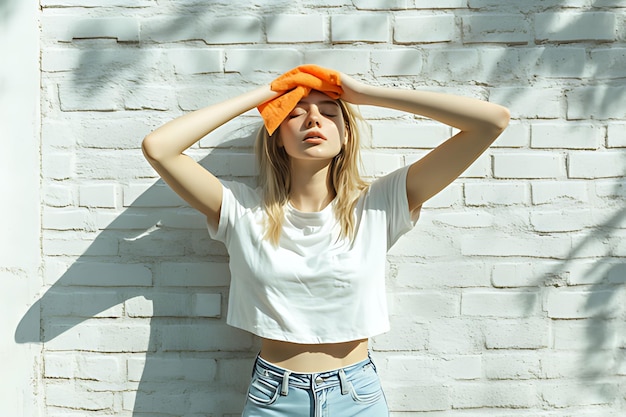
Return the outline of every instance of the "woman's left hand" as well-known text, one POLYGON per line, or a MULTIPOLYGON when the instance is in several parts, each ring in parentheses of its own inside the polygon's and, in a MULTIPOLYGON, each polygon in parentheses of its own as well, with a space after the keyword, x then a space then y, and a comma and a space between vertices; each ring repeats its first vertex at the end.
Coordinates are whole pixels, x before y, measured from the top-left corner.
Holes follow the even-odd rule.
POLYGON ((341 86, 343 90, 343 93, 340 98, 345 101, 349 103, 358 105, 363 104, 367 104, 367 96, 365 91, 368 85, 349 76, 344 73, 340 73, 341 86))

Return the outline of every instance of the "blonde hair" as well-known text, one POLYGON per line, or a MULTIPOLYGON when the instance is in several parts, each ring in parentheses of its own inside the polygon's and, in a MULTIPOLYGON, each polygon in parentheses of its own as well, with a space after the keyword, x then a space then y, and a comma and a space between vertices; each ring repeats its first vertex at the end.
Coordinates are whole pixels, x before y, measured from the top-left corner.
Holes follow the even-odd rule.
MULTIPOLYGON (((368 185, 360 176, 360 139, 357 126, 361 115, 349 104, 339 99, 338 103, 342 113, 347 136, 346 144, 330 163, 329 181, 336 195, 334 205, 334 214, 340 226, 340 237, 354 239, 355 219, 353 213, 359 197, 368 185)), ((270 136, 265 128, 261 127, 256 137, 255 150, 259 167, 259 185, 262 191, 263 207, 267 214, 265 238, 276 246, 280 238, 284 214, 284 208, 289 199, 291 174, 289 157, 284 148, 278 145, 279 128, 270 136)))

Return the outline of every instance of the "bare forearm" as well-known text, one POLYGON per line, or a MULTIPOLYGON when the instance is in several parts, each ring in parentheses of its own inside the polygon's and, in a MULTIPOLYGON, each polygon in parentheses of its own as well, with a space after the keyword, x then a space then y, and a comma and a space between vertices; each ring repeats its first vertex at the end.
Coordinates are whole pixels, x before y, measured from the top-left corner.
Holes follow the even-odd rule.
POLYGON ((358 88, 358 104, 385 107, 420 115, 436 120, 463 131, 482 130, 502 130, 507 126, 509 119, 509 113, 507 109, 499 105, 472 98, 441 93, 380 87, 361 84, 358 88))
POLYGON ((202 138, 223 124, 277 95, 266 85, 222 102, 188 113, 169 122, 150 133, 144 140, 142 146, 147 157, 154 160, 165 159, 179 155, 202 138))

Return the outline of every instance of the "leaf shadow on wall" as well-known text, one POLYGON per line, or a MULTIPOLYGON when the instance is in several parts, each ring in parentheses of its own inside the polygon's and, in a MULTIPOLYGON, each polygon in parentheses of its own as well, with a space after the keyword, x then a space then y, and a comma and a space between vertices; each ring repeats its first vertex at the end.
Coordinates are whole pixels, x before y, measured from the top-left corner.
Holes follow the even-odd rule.
MULTIPOLYGON (((540 295, 585 293, 586 300, 577 312, 570 313, 577 318, 548 314, 547 320, 554 324, 564 325, 575 335, 582 336, 585 340, 575 340, 579 347, 575 348, 579 366, 569 375, 598 393, 595 401, 608 404, 619 402, 619 390, 617 385, 606 382, 606 378, 619 374, 626 360, 623 350, 626 345, 623 323, 626 316, 623 303, 626 286, 626 265, 623 260, 623 246, 619 244, 626 222, 626 207, 620 203, 624 195, 623 182, 626 172, 624 168, 620 178, 601 178, 601 180, 615 181, 614 190, 601 197, 592 195, 589 199, 603 198, 614 211, 598 224, 591 226, 582 224, 566 232, 571 236, 571 246, 565 255, 545 254, 546 260, 550 260, 554 266, 530 279, 527 285, 537 287, 540 295), (576 283, 569 282, 570 272, 575 271, 580 276, 581 264, 585 265, 582 279, 576 283)), ((540 88, 544 85, 541 81, 560 80, 566 85, 575 79, 575 87, 595 87, 580 98, 578 115, 567 111, 566 120, 573 123, 595 120, 606 123, 611 122, 611 110, 626 107, 626 97, 614 93, 614 87, 622 88, 626 72, 616 75, 610 62, 591 61, 589 51, 580 53, 585 57, 577 62, 569 62, 562 53, 569 48, 581 52, 585 46, 577 46, 577 41, 568 41, 541 41, 538 54, 518 54, 519 49, 509 48, 503 52, 502 62, 518 62, 518 68, 511 68, 507 75, 500 63, 494 66, 487 78, 515 83, 527 79, 540 88), (549 70, 539 68, 537 62, 548 63, 549 70)), ((554 209, 574 213, 578 208, 584 216, 589 204, 564 201, 554 209)), ((501 97, 510 104, 512 113, 537 111, 536 119, 542 119, 541 106, 534 109, 516 109, 516 96, 512 93, 501 97)), ((585 24, 581 18, 559 29, 564 32, 574 33, 576 27, 585 24)), ((526 17, 544 10, 531 10, 535 6, 520 2, 519 6, 526 17)), ((589 192, 594 193, 598 182, 592 183, 593 174, 579 178, 590 182, 589 192)), ((526 308, 528 318, 536 313, 534 299, 526 308)), ((615 48, 608 41, 601 49, 609 50, 615 48)), ((606 12, 595 0, 590 6, 606 12)), ((622 165, 626 169, 626 152, 622 151, 622 165)), ((566 96, 573 91, 566 86, 562 93, 566 96)), ((549 26, 557 24, 549 19, 544 22, 549 26)), ((542 237, 550 236, 550 232, 541 232, 542 237)), ((563 232, 554 232, 557 236, 563 232)))
MULTIPOLYGON (((253 361, 258 351, 258 340, 250 334, 226 325, 224 317, 229 281, 227 254, 223 245, 209 238, 204 217, 181 200, 176 204, 171 203, 176 197, 160 179, 142 193, 108 225, 100 230, 84 252, 74 260, 63 253, 63 241, 49 242, 49 251, 59 250, 58 256, 48 254, 49 269, 58 257, 62 269, 60 276, 22 318, 15 332, 16 343, 41 343, 44 347, 45 377, 50 384, 65 388, 83 400, 68 400, 69 405, 49 398, 47 406, 80 407, 85 413, 118 412, 120 398, 124 410, 136 417, 151 415, 220 415, 241 413, 253 361), (116 396, 104 395, 99 386, 116 396), (90 380, 85 385, 71 381, 90 380), (113 358, 116 364, 101 362, 113 358)), ((222 151, 232 144, 228 140, 200 161, 203 166, 222 165, 229 154, 222 151)), ((232 146, 250 142, 251 138, 234 138, 232 146)))
POLYGON ((17 4, 17 0, 0 0, 0 21, 7 21, 11 16, 17 4))

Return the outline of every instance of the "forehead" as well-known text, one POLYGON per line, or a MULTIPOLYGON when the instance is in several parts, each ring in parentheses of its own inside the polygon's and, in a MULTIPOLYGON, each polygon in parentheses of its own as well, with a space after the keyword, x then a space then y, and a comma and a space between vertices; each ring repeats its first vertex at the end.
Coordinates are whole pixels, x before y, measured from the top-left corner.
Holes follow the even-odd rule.
POLYGON ((312 104, 319 105, 333 105, 338 106, 337 101, 331 98, 324 93, 313 89, 309 95, 303 98, 299 101, 298 105, 308 105, 312 104))

